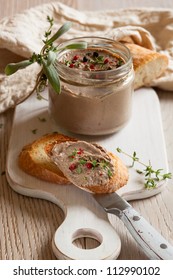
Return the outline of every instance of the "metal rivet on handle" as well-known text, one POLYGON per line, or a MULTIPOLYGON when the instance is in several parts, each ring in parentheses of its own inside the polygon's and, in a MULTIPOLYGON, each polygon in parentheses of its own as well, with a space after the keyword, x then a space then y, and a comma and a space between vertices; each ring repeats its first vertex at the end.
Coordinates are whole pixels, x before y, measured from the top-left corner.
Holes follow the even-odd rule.
POLYGON ((167 247, 167 245, 165 244, 160 244, 160 246, 162 249, 166 249, 167 247))
POLYGON ((140 220, 140 217, 138 216, 133 216, 133 220, 136 221, 140 220))

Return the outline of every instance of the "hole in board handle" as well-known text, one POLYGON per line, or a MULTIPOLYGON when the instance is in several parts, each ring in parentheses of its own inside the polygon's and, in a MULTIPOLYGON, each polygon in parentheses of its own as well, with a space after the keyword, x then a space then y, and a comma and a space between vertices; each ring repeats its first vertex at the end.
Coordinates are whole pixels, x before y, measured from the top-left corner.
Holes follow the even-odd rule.
POLYGON ((79 229, 74 232, 72 236, 72 241, 73 245, 82 249, 92 249, 96 248, 100 246, 103 240, 103 238, 101 234, 97 231, 93 229, 87 228, 82 228, 84 229, 79 229))

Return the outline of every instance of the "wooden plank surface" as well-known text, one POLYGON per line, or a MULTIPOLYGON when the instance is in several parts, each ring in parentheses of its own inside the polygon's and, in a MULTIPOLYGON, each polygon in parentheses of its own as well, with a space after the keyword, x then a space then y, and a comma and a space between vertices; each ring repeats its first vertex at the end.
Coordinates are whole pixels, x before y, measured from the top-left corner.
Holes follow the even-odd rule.
MULTIPOLYGON (((36 199, 25 197, 14 192, 8 185, 4 172, 6 164, 6 158, 12 122, 13 110, 9 110, 0 116, 0 208, 0 259, 55 259, 51 246, 52 235, 62 222, 64 217, 63 213, 59 207, 49 202, 40 199, 36 199)), ((166 190, 160 194, 151 198, 139 201, 133 201, 132 205, 146 218, 173 244, 173 194, 172 181, 170 181, 166 190)), ((108 0, 65 0, 60 1, 80 10, 91 10, 125 8, 137 6, 152 6, 165 8, 169 7, 173 8, 173 4, 172 0, 164 1, 145 1, 131 0, 127 1, 123 0, 120 1, 108 0)), ((162 118, 169 168, 173 173, 173 139, 172 135, 173 127, 173 92, 166 92, 159 90, 158 92, 161 108, 162 118)), ((121 236, 122 248, 119 259, 145 259, 144 255, 138 248, 136 244, 123 225, 117 227, 116 221, 110 217, 111 221, 114 225, 118 234, 121 236)), ((10 16, 27 8, 52 1, 32 0, 0 0, 0 18, 10 15, 10 16)), ((75 242, 77 246, 88 248, 94 247, 99 244, 95 241, 86 238, 75 242)), ((0 60, 3 61, 3 56, 0 51, 0 60)))

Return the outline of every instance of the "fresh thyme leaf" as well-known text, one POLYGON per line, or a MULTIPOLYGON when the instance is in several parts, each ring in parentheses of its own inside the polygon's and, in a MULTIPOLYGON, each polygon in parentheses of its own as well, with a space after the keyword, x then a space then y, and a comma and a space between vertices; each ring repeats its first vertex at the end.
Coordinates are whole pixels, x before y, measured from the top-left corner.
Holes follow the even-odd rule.
POLYGON ((36 134, 38 129, 33 129, 32 132, 34 134, 36 134))
POLYGON ((50 18, 50 16, 47 16, 47 19, 50 24, 50 26, 53 26, 53 22, 54 22, 53 18, 50 18))
POLYGON ((153 178, 148 178, 145 183, 144 186, 145 184, 145 188, 150 189, 152 189, 156 187, 157 186, 153 178))
POLYGON ((65 60, 65 65, 69 67, 70 63, 70 61, 69 60, 65 60))
POLYGON ((70 159, 71 157, 72 161, 77 154, 77 149, 75 148, 69 156, 70 159))
POLYGON ((98 161, 97 160, 93 160, 92 163, 93 167, 99 166, 98 165, 98 161))
POLYGON ((112 173, 110 169, 108 169, 108 177, 111 177, 112 175, 112 173))
POLYGON ((136 152, 134 150, 132 158, 133 162, 132 160, 132 165, 131 166, 133 167, 136 161, 139 161, 139 159, 140 158, 136 157, 136 152))
POLYGON ((42 58, 41 54, 37 54, 34 52, 31 57, 30 60, 32 63, 37 62, 40 66, 41 64, 41 58, 42 58))
POLYGON ((100 56, 102 55, 98 56, 94 62, 98 64, 104 64, 104 56, 100 56))
POLYGON ((37 98, 38 100, 42 100, 43 99, 41 95, 39 94, 37 94, 37 98))
POLYGON ((46 119, 43 117, 44 118, 38 117, 39 121, 42 122, 46 122, 46 119))
POLYGON ((49 27, 47 31, 45 31, 44 38, 45 36, 45 40, 43 40, 43 44, 44 42, 46 44, 48 40, 50 35, 51 35, 52 31, 52 27, 54 23, 54 19, 49 17, 50 16, 47 16, 47 20, 49 23, 49 27))
POLYGON ((81 174, 82 173, 82 169, 81 166, 78 166, 76 170, 78 174, 81 174))
POLYGON ((172 174, 170 173, 165 173, 167 174, 163 174, 162 176, 164 180, 167 179, 171 179, 172 178, 172 174))
POLYGON ((79 164, 84 165, 87 163, 87 160, 83 159, 79 159, 79 164))
POLYGON ((157 187, 156 181, 157 182, 163 180, 170 179, 172 178, 172 174, 170 173, 163 173, 163 169, 160 169, 154 170, 150 162, 149 163, 148 165, 140 161, 138 157, 137 156, 136 152, 132 152, 134 153, 131 155, 130 155, 122 150, 123 149, 118 148, 116 149, 118 153, 121 153, 127 156, 132 159, 132 163, 131 167, 134 167, 134 163, 137 162, 143 166, 144 166, 144 169, 142 170, 136 169, 138 170, 136 170, 138 174, 144 174, 145 182, 144 184, 145 188, 149 189, 157 187))
POLYGON ((124 64, 123 60, 119 59, 117 63, 118 68, 119 67, 123 64, 124 64))

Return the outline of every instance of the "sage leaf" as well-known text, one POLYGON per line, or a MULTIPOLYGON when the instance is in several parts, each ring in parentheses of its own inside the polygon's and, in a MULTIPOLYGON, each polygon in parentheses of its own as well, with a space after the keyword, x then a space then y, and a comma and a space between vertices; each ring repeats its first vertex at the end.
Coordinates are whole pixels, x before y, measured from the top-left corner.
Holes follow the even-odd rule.
POLYGON ((55 52, 50 50, 48 53, 47 60, 47 65, 49 66, 54 63, 54 62, 56 58, 56 53, 55 52))
POLYGON ((46 45, 50 45, 51 44, 58 38, 68 31, 71 27, 71 22, 66 22, 66 23, 62 25, 59 29, 46 43, 46 45))
POLYGON ((80 42, 76 43, 70 44, 65 47, 65 49, 86 49, 87 47, 87 42, 80 42))
POLYGON ((16 72, 20 69, 22 69, 28 66, 33 63, 32 61, 28 60, 23 60, 25 61, 20 61, 22 62, 8 64, 5 68, 5 73, 6 75, 10 75, 16 72))
POLYGON ((46 75, 48 80, 52 87, 55 91, 55 92, 59 94, 61 90, 60 84, 60 80, 57 72, 54 66, 53 65, 53 64, 48 65, 46 60, 43 59, 42 61, 43 65, 43 70, 45 74, 46 75))

